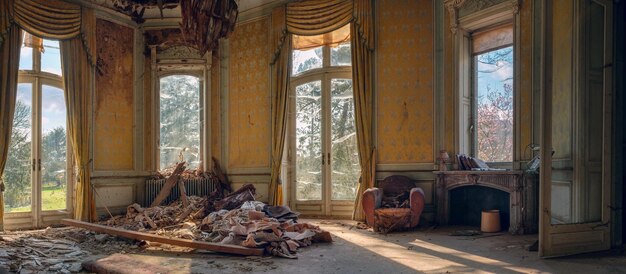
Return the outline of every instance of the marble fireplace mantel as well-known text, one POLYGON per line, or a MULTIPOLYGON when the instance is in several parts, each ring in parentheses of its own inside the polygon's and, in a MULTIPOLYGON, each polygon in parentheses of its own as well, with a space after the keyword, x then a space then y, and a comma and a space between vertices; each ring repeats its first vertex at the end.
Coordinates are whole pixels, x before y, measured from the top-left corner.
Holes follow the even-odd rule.
POLYGON ((523 171, 519 170, 495 171, 478 171, 460 170, 458 171, 434 171, 436 178, 436 190, 435 194, 437 209, 437 220, 440 225, 444 225, 449 223, 450 209, 450 190, 460 187, 469 186, 481 186, 500 190, 509 193, 510 217, 510 221, 509 232, 513 234, 524 234, 524 221, 523 212, 526 207, 523 197, 524 188, 523 171))

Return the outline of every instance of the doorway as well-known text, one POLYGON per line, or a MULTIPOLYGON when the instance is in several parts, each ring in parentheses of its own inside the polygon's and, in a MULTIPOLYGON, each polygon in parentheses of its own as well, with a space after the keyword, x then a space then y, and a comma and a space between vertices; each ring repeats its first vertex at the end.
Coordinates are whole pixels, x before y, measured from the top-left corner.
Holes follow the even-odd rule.
POLYGON ((293 97, 295 109, 292 121, 294 135, 292 146, 294 152, 294 184, 292 196, 295 201, 295 209, 306 215, 345 217, 351 216, 360 174, 354 117, 354 106, 351 76, 349 72, 330 74, 314 74, 293 83, 293 97))
POLYGON ((45 226, 68 216, 70 211, 71 189, 70 155, 67 138, 67 110, 62 78, 60 50, 58 41, 43 39, 24 33, 24 45, 21 51, 16 101, 12 132, 6 167, 3 176, 6 187, 4 194, 5 226, 8 229, 38 227, 45 226))

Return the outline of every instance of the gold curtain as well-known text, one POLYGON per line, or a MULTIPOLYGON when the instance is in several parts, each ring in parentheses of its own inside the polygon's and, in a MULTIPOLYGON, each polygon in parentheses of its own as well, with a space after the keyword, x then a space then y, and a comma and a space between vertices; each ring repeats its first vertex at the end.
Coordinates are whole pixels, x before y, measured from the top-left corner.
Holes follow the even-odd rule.
POLYGON ((282 205, 283 201, 282 184, 280 177, 282 160, 286 135, 288 101, 290 57, 289 50, 291 43, 291 35, 287 35, 284 28, 285 22, 285 8, 278 8, 273 11, 272 16, 272 47, 277 49, 277 55, 271 65, 271 81, 272 85, 271 110, 272 132, 272 146, 271 179, 269 189, 269 201, 271 205, 282 205), (281 50, 285 48, 288 50, 281 50))
POLYGON ((81 30, 81 7, 77 5, 58 0, 15 0, 14 11, 13 17, 16 23, 22 27, 23 29, 36 36, 59 40, 74 38, 80 34, 81 30))
MULTIPOLYGON (((89 221, 96 221, 95 203, 90 178, 89 138, 90 134, 89 113, 91 113, 91 97, 94 80, 94 68, 89 59, 81 37, 69 40, 61 41, 62 65, 65 87, 64 91, 67 108, 68 126, 67 131, 75 161, 74 165, 77 171, 77 178, 74 188, 74 218, 89 221)), ((94 33, 95 17, 92 10, 84 10, 82 18, 85 31, 91 29, 91 33, 94 33)))
MULTIPOLYGON (((0 127, 0 147, 4 147, 10 136, 17 83, 17 71, 19 64, 19 54, 21 42, 20 28, 32 34, 40 37, 61 40, 61 50, 68 120, 68 136, 78 172, 77 177, 78 181, 74 187, 74 218, 88 220, 95 220, 95 203, 91 189, 90 181, 89 156, 89 117, 93 87, 93 67, 95 63, 95 16, 93 10, 59 0, 1 0, 0 5, 0 47, 2 47, 3 60, 0 70, 1 84, 0 119, 3 123, 0 127), (17 47, 16 53, 7 49, 10 47, 17 47), (15 78, 13 82, 6 80, 15 78)), ((7 153, 3 151, 0 159, 4 159, 7 153)), ((3 203, 0 199, 0 208, 3 208, 3 203)))
POLYGON ((375 167, 376 161, 372 135, 373 129, 372 123, 373 105, 373 38, 373 26, 371 1, 367 0, 355 0, 354 5, 354 9, 355 19, 352 25, 352 35, 351 39, 352 47, 352 61, 353 89, 355 105, 355 118, 358 148, 361 171, 361 176, 354 207, 353 220, 364 220, 364 214, 361 203, 363 194, 365 190, 374 186, 375 176, 375 167))
POLYGON ((353 20, 353 0, 305 0, 307 1, 296 2, 287 4, 286 9, 286 21, 287 31, 292 34, 301 35, 319 35, 333 31, 349 23, 353 20))
POLYGON ((93 27, 96 21, 91 22, 85 18, 85 13, 93 13, 92 9, 83 8, 79 5, 59 0, 9 0, 6 6, 6 13, 9 14, 9 19, 16 23, 25 31, 36 36, 43 38, 59 40, 65 40, 77 38, 81 38, 81 44, 85 48, 87 56, 91 64, 95 66, 95 36, 93 27))
MULTIPOLYGON (((2 176, 7 160, 15 107, 17 88, 17 81, 19 62, 19 58, 22 39, 21 32, 18 26, 14 25, 4 25, 4 18, 0 21, 0 25, 3 33, 0 34, 0 54, 2 62, 0 62, 0 231, 3 231, 3 219, 4 213, 3 192, 5 188, 2 176)), ((5 11, 1 8, 0 11, 5 11)))

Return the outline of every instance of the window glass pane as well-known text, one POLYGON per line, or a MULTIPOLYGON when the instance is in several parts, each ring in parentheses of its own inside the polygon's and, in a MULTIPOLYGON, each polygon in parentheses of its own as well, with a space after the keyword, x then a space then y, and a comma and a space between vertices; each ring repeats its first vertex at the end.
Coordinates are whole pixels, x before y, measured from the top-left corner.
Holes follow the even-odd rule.
POLYGON ((346 42, 348 43, 342 43, 335 47, 331 47, 331 55, 330 53, 331 61, 331 66, 351 66, 351 46, 350 42, 346 42))
POLYGON ((332 187, 332 200, 354 200, 356 197, 356 192, 360 175, 360 171, 354 114, 354 105, 351 79, 331 79, 331 150, 332 155, 330 164, 332 169, 331 177, 332 187))
POLYGON ((476 135, 477 157, 488 162, 511 162, 513 149, 513 47, 504 48, 480 54, 475 57, 477 99, 476 100, 477 130, 476 135))
POLYGON ((296 86, 296 200, 321 200, 322 196, 322 118, 321 81, 315 81, 296 86))
POLYGON ((193 169, 198 167, 200 163, 200 78, 186 75, 175 75, 160 78, 160 168, 164 169, 175 164, 177 162, 186 161, 188 169, 193 169))
POLYGON ((33 49, 30 47, 22 47, 20 53, 20 58, 19 69, 22 70, 32 70, 33 68, 33 49))
POLYGON ((304 50, 292 50, 292 75, 294 75, 313 69, 322 67, 323 52, 322 47, 312 48, 314 49, 304 50))
POLYGON ((59 75, 62 75, 61 70, 61 60, 59 42, 57 41, 43 39, 43 43, 44 47, 44 51, 41 55, 41 71, 48 72, 59 75))
POLYGON ((42 88, 42 95, 41 99, 42 107, 42 129, 41 158, 42 210, 60 210, 66 208, 67 188, 67 147, 66 124, 67 115, 63 89, 45 85, 42 88))
POLYGON ((31 134, 32 116, 31 112, 32 102, 32 84, 18 84, 17 97, 13 125, 6 166, 4 171, 3 178, 5 184, 4 199, 4 208, 6 212, 31 212, 31 169, 31 134))

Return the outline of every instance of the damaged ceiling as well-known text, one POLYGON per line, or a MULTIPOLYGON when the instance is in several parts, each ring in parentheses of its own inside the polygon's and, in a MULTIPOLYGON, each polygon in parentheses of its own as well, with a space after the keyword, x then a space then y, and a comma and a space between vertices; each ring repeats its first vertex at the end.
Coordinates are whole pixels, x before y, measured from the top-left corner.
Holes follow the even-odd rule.
MULTIPOLYGON (((142 23, 146 20, 152 19, 171 18, 181 18, 180 0, 86 0, 95 4, 129 16, 138 23, 142 23)), ((242 14, 266 7, 270 7, 277 3, 288 2, 285 0, 235 0, 238 6, 239 13, 242 14)))

